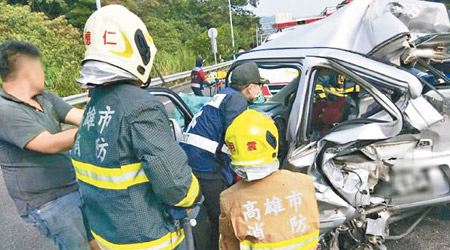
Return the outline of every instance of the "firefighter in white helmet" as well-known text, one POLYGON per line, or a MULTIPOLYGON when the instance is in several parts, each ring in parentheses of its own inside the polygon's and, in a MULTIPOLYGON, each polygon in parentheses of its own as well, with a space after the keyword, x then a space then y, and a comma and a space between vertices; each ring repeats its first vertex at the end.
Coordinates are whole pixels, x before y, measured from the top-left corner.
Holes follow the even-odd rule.
POLYGON ((238 116, 228 128, 225 136, 225 140, 231 154, 232 168, 243 180, 223 192, 220 198, 221 211, 220 220, 221 245, 223 250, 246 249, 316 249, 319 235, 319 213, 312 178, 306 175, 285 170, 278 170, 279 164, 277 159, 278 145, 278 131, 272 120, 264 115, 253 110, 247 110, 238 116))
POLYGON ((185 249, 185 236, 183 230, 176 227, 167 214, 173 207, 188 208, 194 205, 200 195, 198 181, 192 174, 185 154, 173 137, 166 112, 162 104, 141 87, 149 84, 149 77, 156 51, 155 45, 144 24, 136 15, 120 5, 109 5, 98 10, 90 16, 85 26, 84 33, 86 52, 79 82, 85 86, 92 88, 92 98, 88 104, 71 153, 82 196, 87 208, 87 214, 93 235, 103 249, 185 249))

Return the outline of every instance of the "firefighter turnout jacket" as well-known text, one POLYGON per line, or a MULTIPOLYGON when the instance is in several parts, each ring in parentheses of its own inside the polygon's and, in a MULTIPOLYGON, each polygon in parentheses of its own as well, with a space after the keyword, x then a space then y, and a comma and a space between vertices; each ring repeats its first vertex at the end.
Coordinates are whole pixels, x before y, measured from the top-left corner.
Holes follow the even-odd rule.
POLYGON ((352 94, 356 94, 360 92, 360 86, 352 80, 348 79, 345 75, 339 74, 334 74, 330 75, 320 75, 318 78, 318 82, 315 87, 316 99, 324 99, 333 100, 338 97, 345 97, 352 94))
POLYGON ((303 250, 316 249, 319 235, 319 213, 312 178, 306 175, 285 170, 279 170, 260 180, 248 182, 242 180, 222 193, 220 199, 221 212, 220 219, 220 232, 222 236, 221 246, 222 250, 253 249, 262 249, 285 250, 290 249, 303 250))
POLYGON ((88 104, 71 153, 82 196, 93 235, 103 249, 185 249, 183 229, 177 229, 167 215, 167 208, 171 206, 180 207, 191 207, 199 196, 199 182, 192 174, 185 154, 174 139, 169 124, 169 120, 163 105, 146 91, 129 84, 123 83, 97 87, 93 90, 92 99, 88 104))

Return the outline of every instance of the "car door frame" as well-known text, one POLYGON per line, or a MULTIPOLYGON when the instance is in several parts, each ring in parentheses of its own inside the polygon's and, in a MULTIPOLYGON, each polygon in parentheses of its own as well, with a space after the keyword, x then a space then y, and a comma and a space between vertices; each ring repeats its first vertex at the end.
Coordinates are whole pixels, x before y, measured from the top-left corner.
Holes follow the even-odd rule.
POLYGON ((161 87, 149 87, 144 90, 146 90, 151 94, 154 96, 159 97, 165 97, 169 99, 182 114, 184 119, 185 125, 186 128, 192 120, 193 119, 193 115, 192 111, 177 93, 170 89, 161 87))
MULTIPOLYGON (((344 66, 339 62, 342 58, 338 58, 324 55, 326 56, 306 56, 303 62, 304 70, 301 77, 296 99, 290 115, 290 120, 288 124, 288 141, 298 146, 310 143, 307 133, 309 125, 309 117, 312 105, 312 99, 315 84, 313 79, 315 71, 315 68, 320 67, 331 68, 341 73, 348 74, 357 81, 364 84, 366 88, 369 87, 372 91, 371 95, 377 96, 385 110, 394 115, 403 122, 403 117, 401 112, 395 104, 393 103, 376 88, 350 69, 344 66)), ((385 87, 390 87, 394 86, 407 90, 408 85, 402 82, 401 84, 389 82, 391 83, 385 87)), ((375 70, 371 69, 367 69, 369 72, 375 70)), ((367 75, 367 71, 362 73, 367 75)), ((342 54, 347 52, 338 52, 342 54)))
MULTIPOLYGON (((303 70, 302 57, 284 57, 282 58, 263 58, 243 60, 238 61, 234 62, 228 71, 226 76, 225 81, 226 86, 230 86, 230 75, 233 70, 238 66, 244 63, 249 62, 255 62, 258 66, 258 68, 272 69, 285 68, 291 68, 299 71, 297 82, 299 86, 303 70)), ((287 125, 289 121, 290 110, 293 107, 288 105, 289 104, 287 99, 279 100, 276 93, 270 100, 277 100, 277 103, 280 103, 288 108, 289 108, 286 119, 283 117, 281 118, 283 122, 287 125)), ((289 145, 287 142, 287 136, 282 136, 284 132, 280 131, 279 145, 286 145, 286 149, 285 152, 280 151, 279 153, 281 157, 279 157, 283 160, 289 150, 289 145)), ((294 83, 290 83, 280 90, 280 93, 285 88, 294 83)), ((293 95, 296 95, 297 90, 294 90, 293 95)), ((272 117, 273 119, 276 117, 272 117)))

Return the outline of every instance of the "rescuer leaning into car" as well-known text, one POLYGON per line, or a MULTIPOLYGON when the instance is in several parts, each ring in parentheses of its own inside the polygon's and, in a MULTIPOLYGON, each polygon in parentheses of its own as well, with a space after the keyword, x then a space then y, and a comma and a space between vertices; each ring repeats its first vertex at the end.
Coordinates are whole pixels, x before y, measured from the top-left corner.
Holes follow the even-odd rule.
POLYGON ((187 154, 189 159, 189 164, 192 168, 194 173, 198 178, 205 199, 204 204, 208 211, 208 216, 211 222, 212 234, 211 241, 214 245, 211 250, 218 249, 218 242, 219 238, 218 221, 220 213, 219 197, 221 192, 232 184, 234 180, 233 173, 229 166, 229 157, 224 150, 224 135, 227 128, 238 115, 248 108, 249 103, 263 96, 261 89, 266 80, 261 77, 256 63, 252 62, 248 62, 240 65, 233 69, 231 77, 231 86, 225 89, 214 96, 211 101, 204 105, 191 122, 186 131, 184 141, 180 144, 187 154))
POLYGON ((327 133, 330 128, 339 123, 355 117, 351 116, 358 112, 358 95, 360 91, 360 86, 350 79, 345 75, 329 70, 322 69, 318 72, 317 83, 315 86, 314 99, 312 114, 312 125, 314 137, 319 138, 327 133))
POLYGON ((225 140, 231 154, 232 169, 243 179, 223 192, 220 197, 221 214, 220 219, 220 232, 222 237, 221 244, 223 250, 254 249, 316 249, 319 233, 319 214, 312 177, 306 175, 285 170, 279 170, 279 163, 277 158, 278 146, 278 131, 271 119, 253 110, 247 110, 236 118, 226 131, 225 140))

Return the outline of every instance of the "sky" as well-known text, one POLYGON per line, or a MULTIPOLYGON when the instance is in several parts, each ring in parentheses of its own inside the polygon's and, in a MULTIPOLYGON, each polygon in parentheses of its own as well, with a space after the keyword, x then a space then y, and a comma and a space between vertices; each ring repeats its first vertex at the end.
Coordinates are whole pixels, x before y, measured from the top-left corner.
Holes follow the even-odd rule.
POLYGON ((253 9, 254 13, 259 16, 272 16, 280 12, 283 13, 292 13, 293 17, 299 17, 314 16, 320 14, 326 7, 330 6, 334 6, 343 0, 259 0, 260 2, 259 6, 255 9, 253 9))

